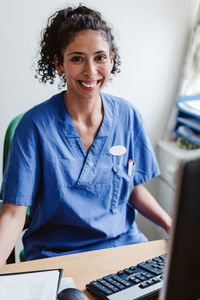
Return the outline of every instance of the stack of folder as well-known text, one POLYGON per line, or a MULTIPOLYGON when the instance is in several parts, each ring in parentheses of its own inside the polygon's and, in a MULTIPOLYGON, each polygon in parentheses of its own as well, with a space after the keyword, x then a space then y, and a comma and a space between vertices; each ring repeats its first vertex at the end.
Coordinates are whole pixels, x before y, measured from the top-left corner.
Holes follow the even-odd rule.
POLYGON ((178 110, 174 131, 177 135, 182 137, 198 146, 200 146, 200 94, 196 95, 188 96, 183 96, 179 97, 176 105, 178 110))

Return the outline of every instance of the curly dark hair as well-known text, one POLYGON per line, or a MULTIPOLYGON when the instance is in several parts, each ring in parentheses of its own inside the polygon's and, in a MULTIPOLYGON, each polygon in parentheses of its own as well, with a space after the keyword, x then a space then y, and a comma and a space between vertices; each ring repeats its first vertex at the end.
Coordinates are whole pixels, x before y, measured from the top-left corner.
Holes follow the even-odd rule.
MULTIPOLYGON (((39 78, 40 81, 45 83, 48 81, 53 84, 57 74, 54 61, 54 58, 56 54, 58 60, 58 64, 62 66, 63 60, 63 52, 66 48, 73 40, 77 34, 81 31, 86 30, 91 30, 100 31, 108 42, 110 47, 110 52, 114 52, 114 63, 113 68, 111 72, 113 74, 120 72, 119 65, 121 64, 120 59, 117 48, 115 44, 111 29, 107 24, 105 20, 103 20, 100 12, 90 9, 82 5, 80 5, 76 8, 69 7, 58 11, 49 17, 46 28, 42 31, 42 39, 40 43, 40 58, 38 61, 38 67, 36 70, 36 78, 39 78)), ((63 85, 64 86, 66 82, 66 78, 62 77, 63 85)))

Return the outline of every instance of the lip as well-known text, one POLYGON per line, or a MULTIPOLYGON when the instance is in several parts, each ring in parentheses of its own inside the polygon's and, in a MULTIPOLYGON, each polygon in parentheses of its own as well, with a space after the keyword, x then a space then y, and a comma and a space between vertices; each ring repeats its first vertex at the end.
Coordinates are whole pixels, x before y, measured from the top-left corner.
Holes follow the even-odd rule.
POLYGON ((80 87, 84 90, 89 91, 93 91, 98 86, 102 79, 95 79, 97 80, 91 79, 93 80, 77 80, 77 83, 78 81, 80 87))

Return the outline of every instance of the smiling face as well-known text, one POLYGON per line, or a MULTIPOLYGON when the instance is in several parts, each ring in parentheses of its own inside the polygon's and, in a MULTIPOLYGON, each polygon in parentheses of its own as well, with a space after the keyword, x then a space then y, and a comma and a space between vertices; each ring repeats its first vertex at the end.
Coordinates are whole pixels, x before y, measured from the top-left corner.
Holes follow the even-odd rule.
POLYGON ((69 96, 77 99, 81 97, 81 99, 85 98, 89 99, 96 98, 101 90, 105 85, 109 78, 113 65, 114 60, 113 56, 110 52, 109 44, 104 37, 102 33, 92 30, 85 30, 77 34, 72 42, 68 45, 63 54, 63 65, 58 65, 56 58, 55 61, 56 67, 59 74, 65 74, 67 82, 67 93, 69 96))

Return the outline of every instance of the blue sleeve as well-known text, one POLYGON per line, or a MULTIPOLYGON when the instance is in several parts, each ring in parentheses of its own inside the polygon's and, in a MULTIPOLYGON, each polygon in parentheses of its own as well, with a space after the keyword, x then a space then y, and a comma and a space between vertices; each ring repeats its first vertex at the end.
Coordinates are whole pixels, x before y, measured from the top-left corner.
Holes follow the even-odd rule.
POLYGON ((135 110, 134 125, 134 129, 133 127, 134 135, 134 141, 133 154, 135 166, 133 167, 135 168, 134 173, 134 185, 137 185, 146 182, 159 175, 160 175, 160 172, 157 160, 152 146, 146 130, 144 122, 139 112, 135 110))
POLYGON ((1 189, 1 198, 4 202, 21 205, 32 205, 34 199, 37 191, 40 175, 40 166, 38 146, 38 139, 37 130, 32 120, 31 120, 25 115, 20 122, 15 132, 10 148, 3 178, 3 181, 1 189))

